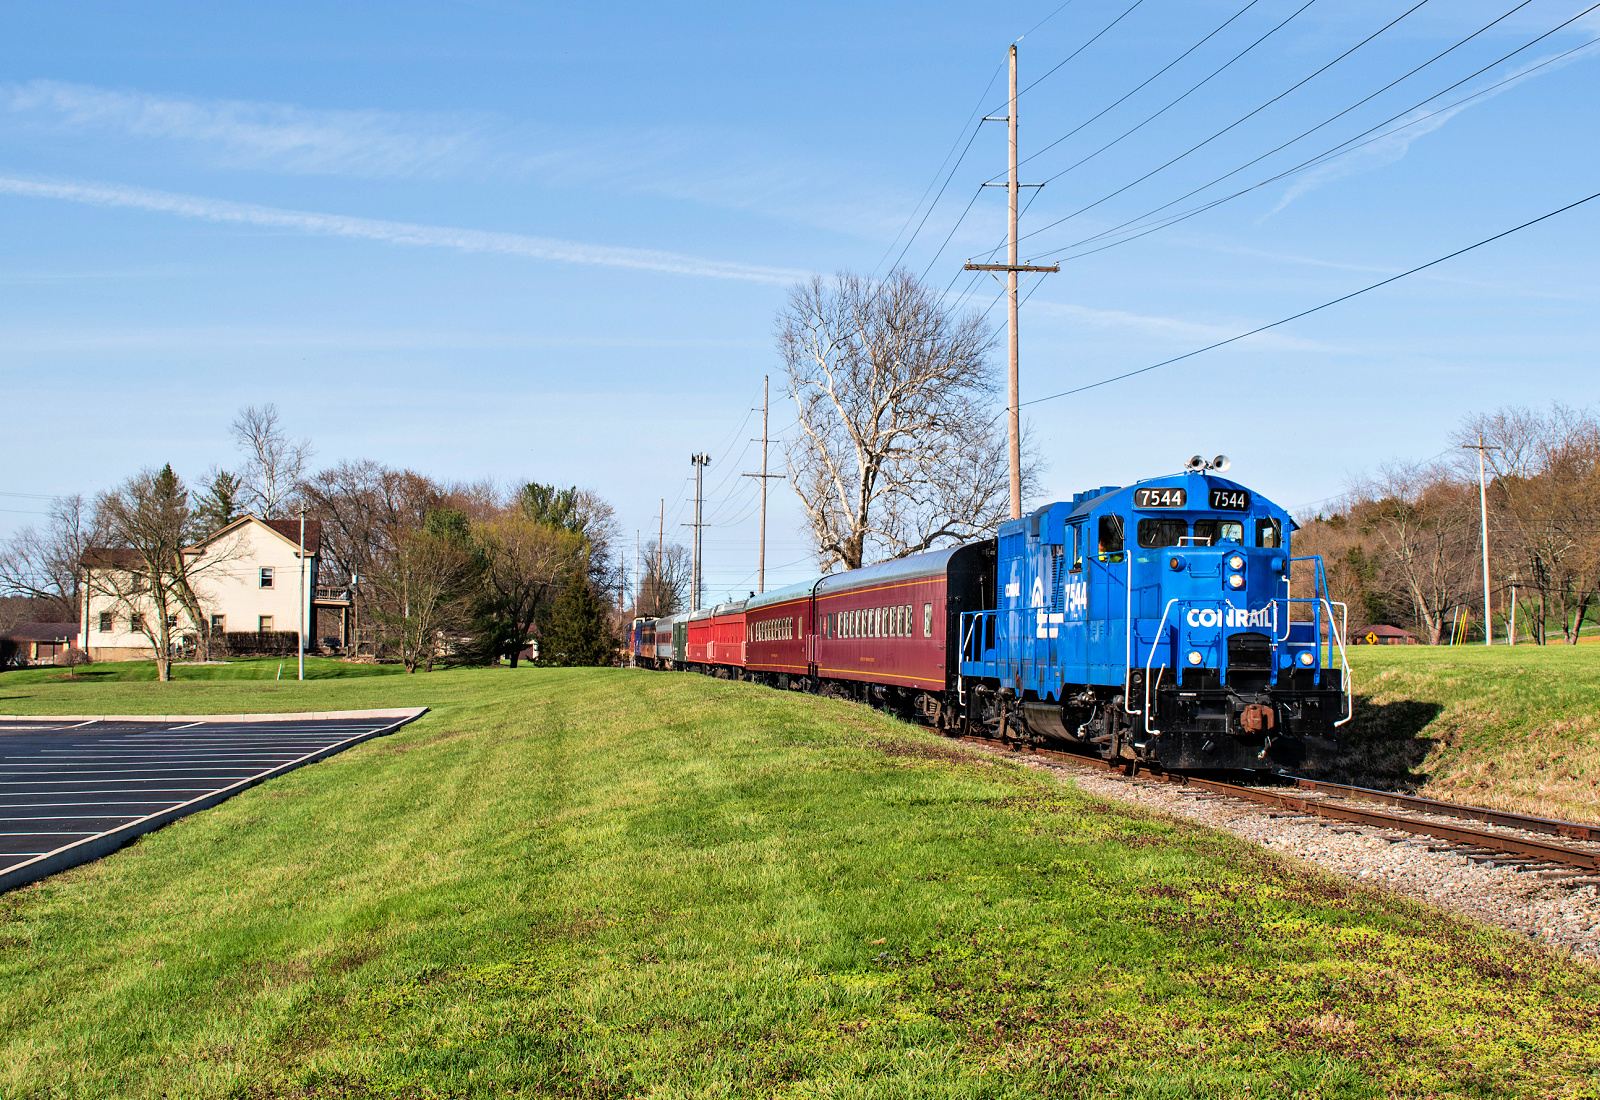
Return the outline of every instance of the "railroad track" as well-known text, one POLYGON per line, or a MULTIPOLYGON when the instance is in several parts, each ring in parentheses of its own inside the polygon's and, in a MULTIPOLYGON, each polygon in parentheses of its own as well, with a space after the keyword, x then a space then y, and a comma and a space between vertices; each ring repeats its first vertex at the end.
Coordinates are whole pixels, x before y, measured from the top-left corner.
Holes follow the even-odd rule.
MULTIPOLYGON (((1508 867, 1545 878, 1579 883, 1600 882, 1600 846, 1578 846, 1564 841, 1600 841, 1600 828, 1570 822, 1290 776, 1293 788, 1237 783, 1185 775, 1147 773, 1145 778, 1128 777, 1131 782, 1159 783, 1203 791, 1219 797, 1262 805, 1284 813, 1439 840, 1429 849, 1452 851, 1475 863, 1508 867)), ((959 740, 991 747, 1001 746, 1085 769, 1100 770, 1105 762, 1058 750, 1014 747, 990 738, 963 736, 959 740)))

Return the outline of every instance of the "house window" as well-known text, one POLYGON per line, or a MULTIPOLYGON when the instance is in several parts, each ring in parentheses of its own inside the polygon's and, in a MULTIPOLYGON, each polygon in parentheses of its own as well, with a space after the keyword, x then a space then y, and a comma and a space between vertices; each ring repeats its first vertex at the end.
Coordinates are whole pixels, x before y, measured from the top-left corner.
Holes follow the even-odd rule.
POLYGON ((258 631, 262 633, 274 631, 274 617, 270 615, 259 616, 258 623, 258 631))
POLYGON ((111 633, 115 631, 115 615, 111 612, 101 612, 99 615, 99 632, 104 633, 111 633))
POLYGON ((144 618, 143 614, 135 613, 130 616, 130 631, 135 632, 143 632, 145 628, 144 618))
POLYGON ((219 614, 215 614, 211 616, 211 630, 213 634, 220 634, 225 632, 226 626, 225 615, 219 614))
POLYGON ((274 587, 274 567, 261 567, 259 573, 260 577, 259 582, 259 587, 263 589, 270 589, 274 587))

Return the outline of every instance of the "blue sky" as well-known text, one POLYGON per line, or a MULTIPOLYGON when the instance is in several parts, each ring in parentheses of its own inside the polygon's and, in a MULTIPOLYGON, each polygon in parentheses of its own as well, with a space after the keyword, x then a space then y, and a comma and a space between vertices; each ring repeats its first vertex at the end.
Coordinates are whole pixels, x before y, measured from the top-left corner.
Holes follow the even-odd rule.
MULTIPOLYGON (((1024 255, 1068 251, 1023 309, 1024 401, 1165 359, 1330 299, 1594 192, 1598 12, 1532 43, 1585 8, 1584 3, 1335 0, 1080 0, 1017 4, 551 5, 479 0, 428 4, 7 4, 0 56, 0 349, 9 462, 0 478, 0 533, 34 519, 50 494, 101 490, 142 466, 170 461, 188 477, 234 461, 225 426, 242 404, 272 400, 326 462, 364 456, 448 478, 579 482, 614 500, 625 532, 653 529, 664 496, 669 528, 688 519, 689 454, 710 451, 706 579, 713 597, 754 586, 756 446, 762 374, 780 374, 770 333, 789 284, 811 272, 882 270, 897 259, 957 151, 967 150, 901 261, 970 307, 990 308, 996 288, 959 270, 1002 240, 1003 192, 976 186, 1004 169, 1004 125, 962 129, 975 112, 1003 113, 1004 50, 1019 34, 1024 86, 1116 23, 1021 99, 1023 155, 1065 136, 1215 31, 1172 69, 1023 166, 1024 181, 1051 180, 1026 211, 1024 255), (1229 178, 1233 190, 1271 177, 1389 120, 1376 141, 1142 238, 1082 257, 1069 247, 1171 202, 1337 114, 1508 12, 1503 21, 1321 129, 1229 178), (1398 17, 1399 21, 1294 91, 1142 182, 1130 184, 1282 93, 1398 17), (1174 106, 1157 112, 1260 38, 1261 42, 1174 106)), ((1169 471, 1194 452, 1231 454, 1236 477, 1290 507, 1322 501, 1377 461, 1438 454, 1462 416, 1508 403, 1593 402, 1599 201, 1444 266, 1260 337, 1087 394, 1028 407, 1050 497, 1169 471)), ((798 507, 779 484, 769 531, 769 586, 810 570, 798 507)), ((1169 210, 1229 193, 1219 185, 1169 210)), ((792 421, 775 398, 774 429, 792 421)))

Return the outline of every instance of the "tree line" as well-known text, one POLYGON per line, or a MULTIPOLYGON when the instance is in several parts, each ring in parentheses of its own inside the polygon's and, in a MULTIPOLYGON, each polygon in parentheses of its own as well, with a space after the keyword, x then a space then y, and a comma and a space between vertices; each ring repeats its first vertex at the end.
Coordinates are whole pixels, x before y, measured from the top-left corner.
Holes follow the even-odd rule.
MULTIPOLYGON (((1296 551, 1323 555, 1333 598, 1348 603, 1354 627, 1382 623, 1407 627, 1430 645, 1463 638, 1482 640, 1486 623, 1504 641, 1515 609, 1517 637, 1539 644, 1556 635, 1574 645, 1585 621, 1595 617, 1600 589, 1600 420, 1593 411, 1556 404, 1544 412, 1515 406, 1467 418, 1453 436, 1448 455, 1419 463, 1391 462, 1355 482, 1333 508, 1307 522, 1295 538, 1296 551), (1487 504, 1492 592, 1487 613, 1483 601, 1481 503, 1487 504), (1480 503, 1478 445, 1484 446, 1486 498, 1480 503)), ((1309 590, 1309 578, 1297 570, 1296 587, 1309 590)))
MULTIPOLYGON (((156 654, 160 678, 185 642, 204 658, 212 647, 204 595, 206 574, 227 570, 240 553, 236 544, 213 537, 247 512, 265 519, 305 518, 320 524, 320 584, 353 592, 364 628, 359 642, 373 655, 398 660, 410 673, 449 664, 517 663, 534 642, 543 665, 608 664, 615 652, 625 593, 616 519, 611 505, 593 491, 531 481, 503 489, 492 482, 456 483, 370 461, 345 461, 312 473, 310 441, 290 438, 274 405, 243 409, 230 428, 243 458, 236 470, 212 468, 191 489, 169 466, 140 472, 91 500, 75 495, 53 501, 46 524, 24 528, 0 550, 0 586, 13 616, 24 609, 34 618, 76 623, 85 583, 95 584, 97 596, 153 612, 132 617, 156 654), (184 551, 205 539, 214 539, 203 556, 184 551), (85 572, 85 562, 109 566, 85 572)), ((682 547, 670 546, 651 555, 634 602, 642 610, 677 611, 686 596, 687 571, 682 547)))

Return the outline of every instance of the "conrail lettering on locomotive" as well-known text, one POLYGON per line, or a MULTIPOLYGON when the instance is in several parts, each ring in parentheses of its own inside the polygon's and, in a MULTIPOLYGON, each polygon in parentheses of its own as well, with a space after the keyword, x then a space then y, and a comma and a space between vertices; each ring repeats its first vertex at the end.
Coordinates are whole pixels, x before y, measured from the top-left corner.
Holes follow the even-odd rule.
POLYGON ((1210 462, 1195 457, 1182 471, 1127 487, 1101 486, 1000 525, 997 536, 811 580, 713 609, 633 623, 631 659, 645 668, 681 669, 859 700, 952 733, 975 733, 1023 742, 1075 744, 1118 763, 1173 770, 1303 768, 1334 747, 1353 707, 1344 655, 1344 607, 1329 596, 1321 559, 1292 557, 1293 519, 1278 505, 1222 475, 1229 465, 1221 456, 1210 462), (1297 592, 1289 584, 1297 561, 1312 579, 1297 592))

